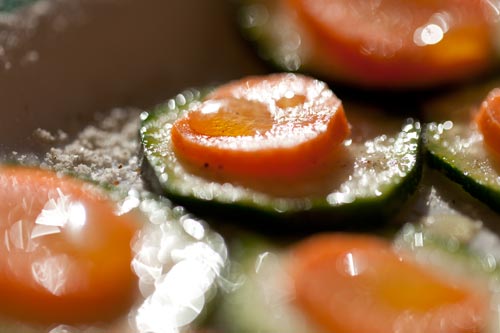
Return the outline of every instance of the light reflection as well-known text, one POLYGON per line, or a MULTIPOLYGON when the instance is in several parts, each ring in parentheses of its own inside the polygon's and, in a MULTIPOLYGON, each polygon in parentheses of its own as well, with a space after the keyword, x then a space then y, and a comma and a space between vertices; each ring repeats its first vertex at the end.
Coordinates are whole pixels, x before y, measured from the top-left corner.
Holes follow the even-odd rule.
POLYGON ((357 264, 352 253, 348 253, 345 257, 344 260, 347 270, 346 270, 349 275, 352 276, 357 276, 359 273, 357 264))
POLYGON ((260 254, 259 254, 256 261, 255 268, 255 272, 258 273, 261 271, 262 266, 264 262, 271 254, 270 252, 265 252, 260 254))
POLYGON ((31 233, 31 239, 35 239, 41 237, 50 235, 60 233, 60 228, 56 226, 44 225, 36 225, 33 229, 31 233))
POLYGON ((361 253, 356 251, 354 248, 353 251, 348 252, 338 259, 336 263, 336 268, 339 273, 344 274, 350 277, 355 277, 360 275, 364 273, 370 267, 370 263, 366 262, 366 257, 361 253))
POLYGON ((145 300, 129 316, 131 325, 140 333, 150 333, 179 332, 182 328, 191 323, 199 316, 206 304, 210 299, 210 295, 221 279, 221 275, 227 261, 227 252, 223 239, 206 228, 202 221, 194 219, 182 210, 170 208, 169 203, 155 200, 144 200, 140 206, 142 211, 153 221, 145 226, 134 247, 136 254, 131 264, 139 279, 140 291, 145 300))
POLYGON ((441 27, 436 24, 428 24, 424 26, 417 28, 414 33, 413 39, 415 44, 419 46, 433 45, 439 43, 443 38, 445 33, 441 27))
POLYGON ((205 235, 205 229, 202 224, 198 221, 192 218, 187 218, 182 221, 182 225, 185 231, 190 235, 197 240, 202 240, 205 235))
POLYGON ((498 264, 497 259, 493 254, 486 254, 482 259, 481 261, 482 267, 485 271, 489 272, 493 272, 498 268, 498 264))
POLYGON ((16 249, 21 250, 25 250, 25 245, 26 243, 23 230, 24 230, 23 225, 23 221, 20 220, 15 223, 7 230, 6 230, 5 234, 7 250, 10 251, 12 246, 16 249))
POLYGON ((240 18, 240 23, 243 27, 248 28, 253 28, 264 24, 268 21, 269 17, 269 13, 266 6, 257 4, 253 5, 249 5, 243 9, 243 14, 240 18))
POLYGON ((137 318, 137 322, 140 332, 156 332, 160 333, 169 332, 178 332, 180 328, 189 324, 200 314, 204 306, 205 302, 203 295, 196 299, 190 300, 190 307, 180 307, 178 304, 169 302, 164 299, 159 298, 155 293, 153 296, 149 297, 139 310, 137 318))
POLYGON ((220 272, 214 272, 211 264, 190 258, 181 261, 177 263, 165 274, 156 279, 154 291, 146 299, 138 309, 135 319, 138 328, 143 332, 176 332, 177 329, 190 323, 200 314, 205 304, 205 294, 213 284, 214 280, 220 272))
POLYGON ((414 246, 417 247, 423 247, 424 245, 424 236, 422 232, 418 232, 414 234, 414 246))
POLYGON ((449 121, 445 121, 442 125, 444 130, 450 130, 452 129, 454 124, 452 123, 454 122, 447 120, 449 121))
POLYGON ((59 325, 51 329, 48 333, 73 333, 80 332, 82 331, 72 326, 61 324, 63 325, 59 325))
MULTIPOLYGON (((199 269, 205 271, 205 279, 210 280, 210 285, 217 274, 218 275, 224 265, 225 260, 220 254, 207 244, 202 242, 196 242, 196 243, 187 245, 185 248, 172 250, 172 259, 177 262, 188 260, 196 260, 200 267, 199 269)), ((201 281, 202 284, 208 281, 201 281)))
POLYGON ((37 283, 52 294, 58 296, 65 294, 65 288, 69 279, 74 278, 73 276, 68 276, 68 268, 72 263, 67 255, 58 255, 56 256, 49 256, 33 263, 32 266, 32 275, 37 283))
POLYGON ((219 112, 224 106, 223 102, 219 100, 209 100, 204 103, 203 103, 201 108, 199 110, 202 114, 206 115, 215 114, 219 112))
POLYGON ((174 265, 168 273, 163 276, 160 280, 156 282, 156 290, 153 297, 157 297, 167 303, 179 304, 179 308, 186 308, 194 310, 198 308, 194 302, 203 297, 213 281, 214 275, 212 271, 205 265, 195 259, 186 259, 174 265))
POLYGON ((10 246, 9 235, 7 231, 4 234, 4 242, 7 252, 10 252, 11 251, 10 246))
POLYGON ((489 15, 490 19, 495 22, 499 20, 500 16, 500 1, 498 0, 484 0, 483 3, 485 7, 485 11, 490 14, 489 15))
POLYGON ((128 194, 128 196, 122 201, 118 207, 117 211, 117 215, 122 215, 127 213, 138 207, 140 204, 139 194, 136 190, 131 190, 128 194))
POLYGON ((355 193, 345 192, 333 192, 335 193, 331 193, 327 196, 327 200, 329 204, 334 205, 339 205, 349 203, 351 203, 355 201, 356 197, 355 193))
POLYGON ((71 200, 70 196, 65 194, 59 189, 57 189, 58 199, 51 198, 46 203, 40 214, 36 218, 34 227, 31 234, 32 239, 42 236, 61 232, 61 228, 66 228, 73 232, 77 232, 83 228, 86 222, 86 210, 84 205, 80 202, 71 200))
POLYGON ((163 269, 163 265, 158 260, 158 247, 150 246, 145 244, 137 255, 132 262, 132 266, 137 275, 141 277, 141 281, 152 285, 162 274, 163 269))

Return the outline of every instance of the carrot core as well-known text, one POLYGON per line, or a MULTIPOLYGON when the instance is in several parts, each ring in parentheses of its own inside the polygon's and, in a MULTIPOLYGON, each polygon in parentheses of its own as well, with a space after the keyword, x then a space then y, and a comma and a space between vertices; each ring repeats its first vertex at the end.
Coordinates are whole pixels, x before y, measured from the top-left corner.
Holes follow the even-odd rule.
POLYGON ((175 153, 180 159, 200 168, 206 169, 213 166, 216 170, 232 176, 253 177, 292 177, 309 172, 334 153, 348 135, 350 130, 341 102, 322 82, 303 76, 291 74, 275 74, 273 75, 247 78, 224 85, 212 92, 201 104, 173 124, 171 137, 175 153))

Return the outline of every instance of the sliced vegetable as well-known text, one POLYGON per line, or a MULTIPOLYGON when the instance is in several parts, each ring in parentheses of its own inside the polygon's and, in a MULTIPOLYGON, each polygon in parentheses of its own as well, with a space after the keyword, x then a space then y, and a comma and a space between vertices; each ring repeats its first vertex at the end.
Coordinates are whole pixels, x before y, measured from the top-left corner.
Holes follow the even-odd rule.
POLYGON ((331 333, 361 332, 485 332, 497 325, 490 322, 495 314, 490 308, 489 286, 494 291, 496 277, 490 272, 483 271, 471 255, 455 250, 448 254, 449 247, 438 248, 426 238, 414 246, 401 245, 403 242, 421 239, 410 233, 408 224, 404 231, 404 241, 398 239, 397 246, 379 236, 343 233, 332 233, 318 234, 302 241, 282 244, 256 237, 239 236, 232 248, 232 252, 238 262, 240 271, 237 288, 227 293, 218 308, 217 319, 227 330, 242 332, 287 332, 291 333, 314 332, 331 333), (433 260, 438 253, 446 253, 439 262, 433 260), (427 248, 428 256, 422 255, 427 248))
POLYGON ((305 77, 288 74, 276 74, 265 77, 253 77, 230 83, 220 87, 207 96, 200 106, 196 107, 184 117, 175 121, 171 131, 173 147, 180 158, 199 167, 223 169, 224 173, 246 176, 258 176, 271 178, 285 176, 295 176, 313 171, 315 166, 338 149, 349 133, 349 127, 341 102, 324 83, 305 77))
MULTIPOLYGON (((143 115, 141 134, 146 164, 144 169, 150 182, 172 199, 202 214, 207 213, 238 216, 238 220, 247 219, 254 225, 271 218, 287 222, 287 227, 334 227, 359 224, 377 224, 385 222, 389 216, 395 212, 414 190, 420 178, 421 170, 420 151, 420 126, 418 122, 386 116, 380 111, 353 106, 348 108, 352 136, 338 147, 333 148, 345 134, 345 121, 342 112, 337 120, 333 119, 340 109, 337 101, 322 83, 294 75, 270 76, 273 83, 269 85, 266 77, 261 77, 262 83, 248 83, 252 88, 245 92, 235 90, 245 86, 241 83, 226 86, 208 96, 209 101, 219 94, 226 97, 229 90, 236 96, 231 102, 243 107, 246 117, 237 119, 242 121, 241 127, 235 126, 237 133, 254 130, 262 125, 262 117, 253 123, 247 119, 250 114, 262 112, 245 109, 255 102, 244 100, 244 96, 262 96, 259 86, 268 84, 269 89, 261 99, 277 96, 272 103, 296 103, 297 99, 282 100, 290 88, 295 97, 303 95, 295 93, 307 82, 312 91, 302 94, 309 99, 321 92, 319 101, 309 102, 314 108, 305 112, 307 117, 300 117, 301 108, 284 108, 274 107, 288 119, 286 127, 303 139, 302 130, 312 133, 314 146, 296 149, 291 153, 286 149, 277 148, 277 158, 265 152, 276 151, 264 145, 263 151, 255 152, 254 171, 246 167, 251 162, 239 163, 238 157, 243 154, 245 161, 251 160, 244 147, 238 147, 233 157, 223 156, 224 169, 205 164, 207 155, 215 161, 215 156, 211 150, 190 155, 192 161, 185 161, 186 152, 176 147, 174 128, 191 120, 196 126, 201 127, 200 105, 207 105, 206 94, 195 91, 188 91, 147 114, 143 115), (340 124, 340 135, 325 125, 319 125, 320 132, 330 133, 333 138, 317 139, 317 131, 310 128, 312 109, 321 110, 317 123, 332 122, 340 124), (288 157, 298 158, 299 150, 307 152, 316 159, 312 166, 306 161, 297 160, 295 165, 283 165, 281 159, 291 161, 288 157), (232 161, 230 172, 226 172, 226 164, 232 161), (325 111, 333 105, 332 116, 325 111), (277 78, 283 78, 283 84, 276 84, 277 78), (271 170, 268 176, 261 176, 267 169, 271 170), (290 119, 296 119, 299 123, 292 123, 290 119), (204 156, 196 162, 196 156, 204 156)), ((220 117, 206 119, 213 134, 234 120, 227 113, 220 117)), ((246 137, 223 136, 215 135, 215 141, 237 142, 246 137)), ((268 145, 271 140, 249 137, 255 151, 261 143, 268 145)), ((290 141, 297 143, 293 136, 290 141)), ((223 113, 231 112, 226 108, 223 113)))
POLYGON ((492 65, 494 50, 494 17, 497 15, 494 6, 484 1, 438 0, 428 1, 403 1, 393 0, 373 1, 329 0, 312 1, 302 0, 276 0, 272 1, 248 0, 242 2, 242 15, 241 24, 246 35, 258 45, 259 53, 284 69, 311 72, 324 78, 339 80, 368 87, 388 88, 399 87, 425 87, 446 83, 476 75, 492 65))
POLYGON ((372 236, 328 234, 313 237, 303 242, 294 248, 292 256, 291 277, 293 281, 297 306, 313 321, 330 332, 342 333, 377 332, 478 332, 486 325, 488 305, 488 300, 483 291, 476 289, 465 281, 452 280, 432 273, 427 269, 395 253, 389 243, 372 236))
MULTIPOLYGON (((428 160, 431 166, 442 171, 451 179, 458 183, 473 196, 487 204, 494 210, 499 211, 500 207, 500 164, 494 153, 495 148, 489 146, 497 146, 492 142, 488 143, 492 139, 486 139, 474 120, 478 117, 478 111, 484 97, 490 89, 491 83, 476 89, 469 89, 465 92, 455 94, 450 97, 445 97, 428 106, 425 115, 430 122, 426 127, 424 138, 428 160)), ((487 131, 486 136, 490 136, 496 132, 492 129, 487 131)), ((489 104, 486 101, 483 107, 489 104)), ((479 119, 479 123, 485 121, 479 119)))
POLYGON ((119 314, 130 306, 136 292, 136 278, 130 267, 132 258, 131 241, 138 227, 136 219, 130 215, 116 215, 114 206, 105 193, 82 181, 40 169, 11 166, 1 166, 0 171, 0 267, 0 293, 2 297, 0 308, 2 312, 24 320, 67 323, 108 319, 119 314))
POLYGON ((484 100, 476 117, 476 121, 479 129, 483 136, 484 142, 491 150, 493 152, 500 155, 500 89, 498 88, 490 92, 486 99, 484 100))

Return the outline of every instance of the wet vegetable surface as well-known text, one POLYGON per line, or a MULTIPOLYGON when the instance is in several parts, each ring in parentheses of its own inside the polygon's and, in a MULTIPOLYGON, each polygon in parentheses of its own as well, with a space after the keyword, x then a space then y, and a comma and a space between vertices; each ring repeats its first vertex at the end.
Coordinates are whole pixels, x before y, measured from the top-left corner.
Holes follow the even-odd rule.
MULTIPOLYGON (((210 181, 195 183, 203 197, 197 210, 190 195, 184 208, 143 188, 140 145, 137 135, 141 126, 140 113, 156 108, 176 114, 206 94, 184 88, 218 85, 250 75, 265 74, 270 71, 243 42, 233 21, 237 16, 227 1, 101 0, 41 0, 0 14, 0 151, 4 160, 70 172, 114 190, 117 206, 122 210, 143 215, 142 225, 130 247, 132 271, 138 281, 135 302, 120 315, 109 321, 78 324, 54 320, 49 324, 17 319, 4 310, 0 316, 0 331, 37 333, 166 332, 219 331, 308 332, 308 321, 285 288, 291 280, 284 272, 283 251, 304 239, 304 234, 288 236, 289 223, 280 224, 263 247, 247 241, 242 232, 250 229, 261 237, 269 231, 269 223, 253 228, 267 219, 253 218, 242 221, 255 207, 237 207, 223 223, 220 218, 204 221, 204 213, 226 213, 234 204, 231 197, 215 210, 211 201, 221 187, 210 183, 225 180, 223 175, 210 175, 210 181), (290 309, 294 319, 286 315, 290 309)), ((229 193, 241 193, 239 187, 250 188, 253 193, 273 190, 280 199, 272 204, 295 215, 297 224, 324 219, 317 227, 338 229, 346 216, 357 217, 354 222, 370 223, 370 233, 408 254, 432 272, 443 269, 457 278, 479 283, 491 297, 489 319, 481 333, 499 333, 498 283, 500 215, 420 159, 414 166, 413 155, 389 148, 395 142, 414 142, 414 136, 429 123, 443 124, 443 132, 452 134, 448 121, 458 125, 467 114, 459 111, 468 98, 440 98, 455 87, 410 92, 369 90, 343 86, 333 78, 328 84, 343 102, 348 119, 353 125, 350 145, 367 156, 349 159, 350 167, 334 166, 341 176, 325 183, 319 175, 310 174, 307 182, 292 187, 286 182, 277 187, 251 181, 228 187, 229 193), (373 197, 376 187, 362 185, 363 193, 371 194, 369 202, 358 200, 345 211, 337 210, 332 216, 332 202, 353 200, 345 191, 335 191, 328 204, 312 214, 296 212, 319 202, 324 205, 335 184, 345 183, 353 169, 363 171, 354 176, 357 186, 362 184, 362 173, 370 184, 387 160, 393 163, 395 155, 408 157, 406 164, 387 171, 410 175, 407 182, 398 182, 399 192, 388 184, 380 197, 373 197), (423 167, 423 177, 408 171, 411 166, 423 167), (315 198, 304 202, 293 200, 300 194, 315 198), (437 98, 436 104, 428 102, 431 97, 437 98)), ((286 66, 297 65, 296 57, 280 57, 286 66)), ((469 82, 464 84, 468 96, 478 82, 469 82)), ((273 208, 264 216, 288 215, 273 208)), ((262 13, 262 6, 250 7, 254 14, 262 13)), ((207 173, 201 172, 192 177, 206 179, 207 173)), ((292 35, 290 47, 296 45, 297 39, 292 35)), ((273 49, 283 55, 287 48, 273 49)), ((495 82, 481 97, 495 87, 495 82)), ((155 121, 151 112, 147 120, 155 121)), ((258 19, 264 16, 244 16, 258 19)))
POLYGON ((280 225, 289 225, 290 229, 301 228, 350 227, 357 224, 377 224, 393 214, 405 199, 409 197, 417 184, 421 174, 420 143, 420 124, 414 121, 387 117, 375 110, 346 106, 347 116, 351 123, 352 136, 343 143, 343 147, 310 173, 289 179, 276 177, 270 183, 266 178, 246 177, 228 177, 223 170, 211 170, 203 165, 195 166, 184 163, 178 158, 172 145, 170 130, 176 121, 198 107, 206 94, 195 90, 190 90, 150 112, 143 115, 141 134, 146 161, 151 167, 152 173, 147 176, 158 188, 176 201, 205 212, 217 210, 222 214, 229 212, 243 220, 241 212, 252 213, 256 216, 272 218, 280 225))

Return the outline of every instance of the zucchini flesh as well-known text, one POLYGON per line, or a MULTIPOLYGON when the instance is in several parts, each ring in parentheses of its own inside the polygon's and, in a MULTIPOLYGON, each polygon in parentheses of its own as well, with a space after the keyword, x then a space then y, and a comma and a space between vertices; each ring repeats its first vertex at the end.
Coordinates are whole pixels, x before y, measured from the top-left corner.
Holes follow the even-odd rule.
POLYGON ((244 235, 233 249, 239 266, 238 271, 233 279, 237 282, 232 290, 227 291, 221 298, 215 314, 215 331, 219 328, 232 332, 252 332, 271 333, 278 332, 297 333, 310 332, 323 333, 322 329, 310 323, 301 311, 292 304, 293 297, 292 284, 286 265, 287 254, 281 246, 269 242, 262 238, 244 235))
POLYGON ((426 116, 431 122, 427 124, 424 133, 424 138, 426 149, 426 155, 430 166, 443 172, 451 179, 458 183, 473 196, 482 201, 496 211, 500 212, 500 161, 489 152, 484 144, 482 135, 473 121, 473 115, 493 84, 490 83, 484 86, 454 95, 434 103, 426 111, 426 116))
POLYGON ((392 117, 384 117, 380 112, 346 105, 347 116, 352 126, 352 136, 343 146, 342 153, 332 157, 331 161, 316 174, 307 175, 292 182, 284 180, 260 181, 255 179, 232 182, 219 172, 208 174, 204 170, 194 169, 180 162, 173 151, 170 136, 170 129, 174 121, 196 107, 206 94, 196 90, 189 90, 148 113, 143 114, 140 132, 147 169, 151 171, 149 178, 158 189, 174 200, 201 213, 209 211, 237 216, 241 221, 242 216, 261 217, 264 222, 270 218, 274 221, 287 221, 287 226, 307 227, 336 227, 357 224, 379 224, 396 211, 415 189, 420 179, 422 162, 419 155, 420 147, 420 124, 412 120, 397 120, 392 117))

